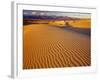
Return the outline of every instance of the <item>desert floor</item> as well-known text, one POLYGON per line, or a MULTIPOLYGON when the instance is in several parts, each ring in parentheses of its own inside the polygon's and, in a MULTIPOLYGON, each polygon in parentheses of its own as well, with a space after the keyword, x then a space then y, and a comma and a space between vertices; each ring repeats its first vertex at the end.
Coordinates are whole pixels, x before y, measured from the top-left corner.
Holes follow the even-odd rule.
POLYGON ((23 28, 23 60, 23 69, 33 69, 46 68, 50 68, 67 67, 73 67, 86 66, 90 66, 91 64, 90 57, 91 59, 90 48, 90 37, 86 35, 75 32, 71 30, 65 30, 55 26, 52 26, 48 24, 33 24, 29 25, 25 25, 23 28))

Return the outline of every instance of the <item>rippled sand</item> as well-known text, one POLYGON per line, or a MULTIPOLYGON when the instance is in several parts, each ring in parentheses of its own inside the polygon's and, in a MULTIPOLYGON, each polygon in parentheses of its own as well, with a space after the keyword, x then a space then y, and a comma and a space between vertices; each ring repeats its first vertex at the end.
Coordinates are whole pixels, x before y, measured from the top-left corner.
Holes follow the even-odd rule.
POLYGON ((46 24, 31 24, 33 25, 28 25, 24 26, 23 31, 24 31, 23 36, 24 37, 23 44, 23 69, 27 69, 50 68, 65 67, 69 67, 86 66, 90 66, 91 62, 90 56, 90 37, 79 33, 73 32, 75 31, 66 30, 59 28, 46 24))

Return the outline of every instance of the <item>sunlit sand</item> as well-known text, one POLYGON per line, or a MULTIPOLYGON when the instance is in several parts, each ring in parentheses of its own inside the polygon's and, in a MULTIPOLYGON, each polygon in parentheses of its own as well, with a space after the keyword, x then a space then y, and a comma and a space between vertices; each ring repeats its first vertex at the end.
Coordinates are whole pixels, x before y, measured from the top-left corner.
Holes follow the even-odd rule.
MULTIPOLYGON (((82 34, 69 30, 65 30, 60 28, 55 25, 49 23, 47 24, 36 24, 24 25, 23 30, 23 69, 32 69, 45 68, 49 68, 66 67, 74 67, 85 66, 89 66, 91 65, 90 56, 91 58, 90 51, 90 37, 86 35, 82 34)), ((81 27, 86 26, 86 28, 89 28, 90 24, 91 23, 85 22, 89 24, 83 24, 85 23, 84 21, 80 21, 77 23, 73 22, 69 22, 70 25, 79 27, 81 25, 82 25, 81 27)), ((64 21, 60 22, 63 23, 63 22, 64 21)))

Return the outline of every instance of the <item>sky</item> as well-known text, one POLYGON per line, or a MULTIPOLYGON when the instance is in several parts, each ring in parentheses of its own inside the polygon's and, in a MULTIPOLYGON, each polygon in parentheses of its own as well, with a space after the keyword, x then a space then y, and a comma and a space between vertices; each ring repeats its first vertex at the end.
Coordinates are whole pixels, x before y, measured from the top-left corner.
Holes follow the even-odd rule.
POLYGON ((77 18, 91 18, 91 14, 90 13, 86 13, 72 12, 61 12, 47 11, 41 11, 27 10, 23 10, 23 15, 32 15, 30 16, 34 15, 33 16, 39 15, 44 16, 65 16, 77 18))

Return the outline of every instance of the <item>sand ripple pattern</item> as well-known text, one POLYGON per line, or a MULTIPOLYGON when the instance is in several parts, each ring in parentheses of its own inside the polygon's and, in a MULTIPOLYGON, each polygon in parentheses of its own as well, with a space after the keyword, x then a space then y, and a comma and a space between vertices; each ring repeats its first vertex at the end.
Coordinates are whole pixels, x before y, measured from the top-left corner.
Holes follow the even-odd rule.
POLYGON ((90 57, 91 59, 90 50, 90 37, 82 34, 67 30, 62 29, 60 28, 54 27, 50 25, 44 24, 34 24, 30 25, 24 26, 23 31, 24 29, 23 38, 24 38, 23 43, 23 69, 34 69, 45 68, 49 68, 66 67, 73 67, 86 66, 90 66, 91 64, 90 57))

